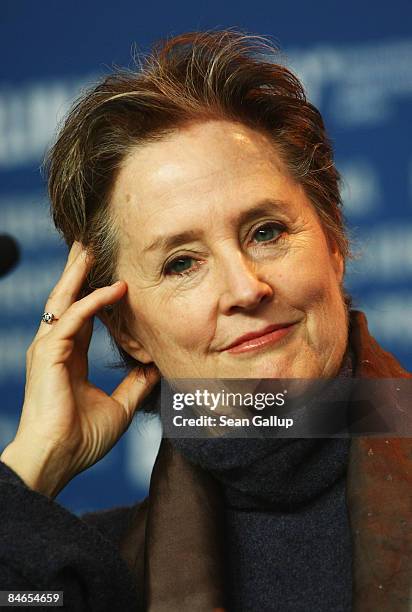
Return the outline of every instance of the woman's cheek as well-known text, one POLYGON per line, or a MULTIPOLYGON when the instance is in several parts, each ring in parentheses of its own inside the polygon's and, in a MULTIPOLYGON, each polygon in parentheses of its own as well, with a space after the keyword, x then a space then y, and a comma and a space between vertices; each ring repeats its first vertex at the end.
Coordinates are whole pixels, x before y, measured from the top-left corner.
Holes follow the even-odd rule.
POLYGON ((200 292, 196 292, 185 300, 179 300, 177 304, 173 304, 173 313, 171 313, 171 319, 179 322, 178 326, 173 326, 175 338, 181 347, 197 352, 201 351, 201 347, 206 343, 211 341, 216 327, 209 305, 208 294, 204 294, 200 292))
POLYGON ((204 316, 202 305, 202 301, 199 297, 200 292, 180 292, 168 288, 158 292, 153 292, 149 300, 142 304, 140 320, 143 327, 147 329, 155 342, 161 344, 172 344, 183 348, 194 343, 204 316))
POLYGON ((284 303, 300 311, 305 311, 311 308, 311 306, 324 301, 328 292, 328 288, 324 278, 314 266, 309 267, 306 262, 299 262, 291 268, 279 269, 273 280, 274 296, 280 304, 284 303))

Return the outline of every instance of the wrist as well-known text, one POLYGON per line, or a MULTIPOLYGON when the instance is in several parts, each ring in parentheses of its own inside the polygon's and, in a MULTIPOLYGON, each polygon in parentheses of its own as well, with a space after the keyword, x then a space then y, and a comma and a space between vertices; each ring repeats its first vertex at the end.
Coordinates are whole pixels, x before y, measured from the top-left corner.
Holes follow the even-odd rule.
POLYGON ((64 478, 64 466, 66 462, 58 459, 54 451, 50 448, 38 445, 36 448, 36 453, 32 453, 31 447, 15 439, 4 449, 0 457, 0 460, 15 472, 28 487, 52 499, 58 494, 69 480, 64 478))

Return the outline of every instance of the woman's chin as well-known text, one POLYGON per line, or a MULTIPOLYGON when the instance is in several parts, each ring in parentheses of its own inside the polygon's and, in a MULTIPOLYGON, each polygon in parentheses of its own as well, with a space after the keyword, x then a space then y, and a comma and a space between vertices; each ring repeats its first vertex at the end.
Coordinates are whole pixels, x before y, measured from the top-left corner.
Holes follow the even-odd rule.
POLYGON ((304 378, 311 377, 310 373, 304 371, 299 365, 288 360, 279 360, 275 364, 273 359, 256 361, 252 360, 248 363, 238 364, 234 366, 221 369, 218 378, 261 379, 283 379, 304 378))

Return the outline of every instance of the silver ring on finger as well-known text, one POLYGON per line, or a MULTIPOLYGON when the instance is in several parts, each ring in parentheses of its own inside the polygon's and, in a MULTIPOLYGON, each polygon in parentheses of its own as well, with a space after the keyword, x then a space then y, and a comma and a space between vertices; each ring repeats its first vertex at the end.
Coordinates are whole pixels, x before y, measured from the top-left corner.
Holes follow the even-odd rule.
POLYGON ((44 312, 41 318, 41 321, 47 324, 51 325, 54 322, 52 321, 57 321, 58 319, 53 313, 49 312, 44 312))

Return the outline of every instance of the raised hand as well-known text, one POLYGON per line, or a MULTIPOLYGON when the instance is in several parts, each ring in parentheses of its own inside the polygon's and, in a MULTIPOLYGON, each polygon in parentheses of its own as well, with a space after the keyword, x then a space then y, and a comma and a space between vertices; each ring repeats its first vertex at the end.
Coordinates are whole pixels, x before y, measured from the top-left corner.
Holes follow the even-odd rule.
POLYGON ((27 352, 25 397, 17 433, 14 439, 2 453, 1 460, 8 465, 32 488, 53 497, 77 474, 95 463, 109 451, 129 425, 138 406, 160 378, 160 373, 154 364, 145 375, 133 370, 123 380, 110 396, 88 381, 88 361, 87 354, 93 330, 93 317, 103 308, 120 300, 127 293, 127 284, 121 280, 111 286, 97 289, 82 299, 77 298, 92 263, 86 251, 79 242, 75 242, 70 251, 65 269, 48 299, 45 310, 54 314, 56 318, 51 324, 42 322, 27 352))

